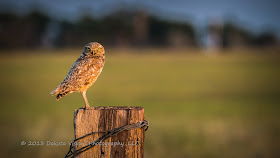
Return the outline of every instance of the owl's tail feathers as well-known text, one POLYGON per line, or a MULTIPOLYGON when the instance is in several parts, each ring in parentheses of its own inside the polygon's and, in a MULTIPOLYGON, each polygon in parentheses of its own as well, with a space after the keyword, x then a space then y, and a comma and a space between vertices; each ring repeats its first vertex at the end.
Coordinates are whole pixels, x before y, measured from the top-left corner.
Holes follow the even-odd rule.
POLYGON ((50 94, 53 95, 57 95, 60 91, 60 86, 56 87, 53 91, 52 90, 50 94))
POLYGON ((60 86, 59 86, 55 88, 50 94, 54 96, 54 95, 58 95, 56 97, 57 102, 62 96, 61 92, 60 94, 61 89, 60 91, 60 86))
POLYGON ((61 98, 67 95, 69 92, 66 92, 62 93, 58 93, 56 97, 57 102, 60 98, 61 98))
POLYGON ((61 88, 59 85, 58 87, 54 89, 51 93, 51 95, 54 95, 52 96, 56 95, 56 99, 57 101, 61 98, 65 96, 71 92, 69 91, 65 91, 61 90, 61 88))

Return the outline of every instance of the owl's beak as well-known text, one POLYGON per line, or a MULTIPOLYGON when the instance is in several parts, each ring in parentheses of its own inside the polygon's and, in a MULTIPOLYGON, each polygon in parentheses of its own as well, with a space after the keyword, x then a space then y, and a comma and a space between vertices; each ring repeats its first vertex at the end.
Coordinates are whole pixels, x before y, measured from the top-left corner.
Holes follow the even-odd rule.
POLYGON ((93 50, 92 53, 94 55, 96 55, 96 50, 93 50))

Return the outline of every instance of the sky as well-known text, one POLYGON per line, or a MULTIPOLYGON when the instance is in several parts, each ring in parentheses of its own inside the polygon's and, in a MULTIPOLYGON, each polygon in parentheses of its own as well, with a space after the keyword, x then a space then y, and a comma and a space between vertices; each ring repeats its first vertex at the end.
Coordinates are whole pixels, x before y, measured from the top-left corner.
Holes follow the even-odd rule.
POLYGON ((98 17, 102 17, 116 10, 120 9, 135 10, 135 9, 144 10, 153 15, 169 20, 175 20, 191 22, 195 25, 200 26, 206 25, 209 21, 213 20, 217 21, 234 20, 238 22, 238 24, 254 32, 260 32, 265 29, 274 31, 280 38, 280 0, 171 0, 154 0, 150 1, 128 0, 81 0, 83 1, 72 0, 0 0, 0 12, 8 11, 13 11, 19 14, 27 14, 32 9, 36 8, 37 10, 41 10, 49 15, 58 19, 73 20, 77 20, 82 14, 86 13, 98 18, 98 17))

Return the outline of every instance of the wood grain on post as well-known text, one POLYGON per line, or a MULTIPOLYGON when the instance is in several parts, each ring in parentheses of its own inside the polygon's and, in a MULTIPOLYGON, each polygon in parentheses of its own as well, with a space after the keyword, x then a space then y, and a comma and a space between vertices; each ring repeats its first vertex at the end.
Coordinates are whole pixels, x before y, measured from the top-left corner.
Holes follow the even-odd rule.
MULTIPOLYGON (((145 119, 144 114, 144 108, 140 107, 92 107, 88 109, 76 109, 74 115, 74 127, 75 139, 85 135, 92 132, 107 130, 112 130, 116 128, 130 124, 136 123, 145 119)), ((144 141, 144 128, 138 128, 133 130, 128 131, 124 131, 102 142, 88 150, 76 156, 79 158, 93 157, 91 158, 122 158, 126 157, 133 158, 144 158, 144 147, 143 149, 144 141)), ((75 151, 83 147, 96 140, 100 137, 104 135, 104 133, 98 133, 77 141, 77 146, 75 146, 75 151)))

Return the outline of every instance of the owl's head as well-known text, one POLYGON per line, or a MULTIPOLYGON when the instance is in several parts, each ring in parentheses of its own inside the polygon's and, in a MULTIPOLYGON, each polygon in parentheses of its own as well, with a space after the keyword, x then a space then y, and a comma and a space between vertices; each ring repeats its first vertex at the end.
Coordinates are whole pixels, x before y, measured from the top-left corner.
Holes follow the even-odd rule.
POLYGON ((105 55, 105 51, 103 46, 100 44, 96 42, 91 42, 86 45, 85 46, 83 52, 84 55, 87 56, 93 56, 91 57, 97 56, 101 56, 101 57, 105 55))

